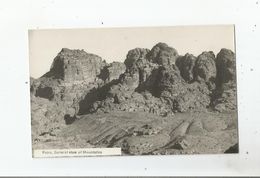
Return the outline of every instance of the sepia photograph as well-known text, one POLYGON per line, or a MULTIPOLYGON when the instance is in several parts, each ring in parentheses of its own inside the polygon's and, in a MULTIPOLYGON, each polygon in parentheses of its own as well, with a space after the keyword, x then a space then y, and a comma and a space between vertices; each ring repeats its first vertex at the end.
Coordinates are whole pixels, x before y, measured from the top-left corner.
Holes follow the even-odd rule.
POLYGON ((31 128, 33 157, 101 156, 118 155, 126 156, 135 155, 168 155, 191 154, 222 154, 239 152, 238 130, 237 89, 235 42, 235 25, 202 25, 197 26, 139 27, 115 28, 59 29, 29 30, 30 95, 31 107, 31 128))

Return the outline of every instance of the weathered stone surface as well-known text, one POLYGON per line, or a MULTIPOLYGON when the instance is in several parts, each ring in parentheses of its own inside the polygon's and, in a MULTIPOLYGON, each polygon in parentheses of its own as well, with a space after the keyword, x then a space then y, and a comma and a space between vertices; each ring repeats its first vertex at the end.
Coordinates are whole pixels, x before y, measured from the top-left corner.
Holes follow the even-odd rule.
POLYGON ((170 107, 162 100, 153 96, 148 92, 142 93, 134 92, 130 93, 119 92, 119 93, 114 95, 114 97, 107 97, 105 100, 94 103, 91 111, 94 112, 104 112, 117 111, 138 112, 143 112, 152 113, 156 115, 165 116, 173 114, 173 113, 170 107), (146 96, 150 94, 149 98, 146 96))
POLYGON ((170 65, 175 64, 176 59, 178 58, 178 54, 177 50, 173 48, 168 46, 167 44, 163 43, 159 43, 154 46, 149 54, 149 57, 148 57, 151 61, 160 65, 166 66, 170 65))
POLYGON ((102 60, 102 58, 98 56, 93 54, 87 53, 83 50, 72 50, 65 48, 64 47, 58 55, 54 60, 50 70, 51 71, 44 75, 48 77, 53 77, 57 79, 61 79, 65 81, 66 82, 83 81, 88 82, 93 82, 102 69, 106 64, 102 60))
POLYGON ((217 55, 216 61, 217 73, 217 79, 218 85, 221 85, 225 83, 231 82, 235 82, 236 80, 236 71, 235 54, 231 50, 225 49, 223 48, 217 55))
POLYGON ((198 56, 198 57, 195 63, 194 70, 194 76, 195 80, 200 82, 203 81, 207 82, 212 81, 214 81, 216 77, 217 71, 215 63, 215 57, 214 53, 210 51, 211 52, 204 52, 198 56))
POLYGON ((154 63, 152 63, 150 57, 149 59, 150 52, 151 54, 150 50, 141 48, 137 48, 130 50, 127 55, 127 57, 124 63, 126 64, 127 68, 127 69, 126 73, 130 73, 130 74, 134 73, 139 76, 138 82, 139 80, 138 90, 144 90, 148 87, 152 87, 151 86, 153 82, 151 78, 155 78, 150 76, 153 74, 151 73, 155 70, 154 69, 158 68, 158 64, 154 63))
POLYGON ((147 55, 150 51, 149 49, 141 48, 136 48, 131 50, 130 50, 127 55, 126 60, 124 62, 127 68, 129 68, 133 67, 133 66, 138 64, 140 65, 146 61, 147 59, 147 55))
POLYGON ((125 72, 126 68, 125 64, 124 64, 120 62, 113 62, 109 64, 102 69, 100 74, 99 77, 100 78, 106 82, 111 82, 113 80, 118 79, 121 74, 125 72))
POLYGON ((180 75, 180 73, 177 67, 175 66, 170 66, 166 67, 162 66, 158 69, 158 72, 156 78, 153 94, 158 97, 171 96, 169 97, 176 96, 181 92, 184 85, 184 81, 180 75))
POLYGON ((119 79, 121 84, 127 86, 128 88, 128 90, 132 90, 132 91, 136 89, 138 87, 139 83, 139 73, 138 69, 132 68, 133 69, 129 70, 123 74, 121 76, 119 79))
POLYGON ((193 69, 195 65, 196 59, 196 57, 191 54, 187 53, 187 54, 184 55, 186 56, 180 57, 178 58, 176 62, 176 64, 178 67, 180 71, 180 73, 184 80, 188 82, 192 82, 194 78, 194 74, 193 69))
POLYGON ((203 127, 203 124, 201 120, 196 120, 192 122, 189 128, 187 133, 193 135, 202 135, 205 131, 203 127))
POLYGON ((40 141, 44 141, 53 137, 57 135, 56 134, 60 129, 64 128, 65 124, 63 116, 64 116, 65 112, 62 105, 60 105, 56 104, 56 103, 44 98, 36 97, 32 95, 31 98, 31 113, 32 123, 31 121, 32 129, 32 143, 35 144, 40 141))
POLYGON ((141 111, 148 112, 163 116, 172 114, 175 112, 184 112, 190 110, 205 110, 210 103, 210 99, 209 92, 208 88, 206 84, 202 84, 196 83, 190 84, 186 84, 180 75, 178 68, 173 65, 168 67, 162 66, 154 69, 155 75, 151 75, 146 81, 140 81, 139 71, 135 68, 131 68, 132 70, 131 72, 127 71, 121 76, 119 84, 113 85, 110 89, 104 101, 98 101, 93 104, 91 111, 92 112, 99 110, 101 112, 109 112, 109 110, 134 111, 141 111), (143 90, 137 90, 141 88, 143 90))
MULTIPOLYGON (((83 116, 65 129, 62 129, 61 134, 56 137, 55 143, 61 143, 60 148, 64 148, 69 143, 76 148, 87 148, 92 146, 99 147, 118 147, 122 148, 122 154, 127 155, 134 155, 159 154, 163 155, 174 154, 188 154, 223 153, 236 143, 237 143, 237 128, 222 129, 228 127, 231 123, 236 124, 238 120, 229 117, 236 115, 220 113, 188 113, 176 114, 173 120, 172 116, 168 117, 159 117, 153 114, 142 112, 125 112, 115 111, 108 113, 103 113, 96 115, 85 115, 83 116), (189 131, 192 126, 195 122, 203 123, 200 134, 194 134, 189 131), (209 128, 215 128, 213 130, 209 128)), ((42 145, 47 145, 52 143, 48 142, 41 145, 40 143, 35 145, 40 149, 42 145)))
POLYGON ((213 101, 214 109, 220 112, 234 110, 238 109, 237 108, 237 103, 236 86, 233 86, 233 87, 229 85, 229 89, 225 89, 221 90, 221 89, 216 90, 215 95, 215 99, 213 101))
POLYGON ((217 76, 216 83, 217 87, 214 93, 213 98, 213 103, 214 109, 221 112, 224 111, 232 110, 236 110, 237 106, 237 100, 236 91, 237 93, 236 84, 236 71, 235 54, 231 50, 225 49, 221 49, 217 56, 216 62, 217 70, 217 76))
POLYGON ((173 106, 172 107, 175 112, 197 111, 203 111, 207 110, 207 109, 210 104, 211 99, 210 96, 210 92, 207 85, 205 84, 200 84, 196 82, 189 85, 186 85, 182 90, 174 99, 172 104, 173 106))
POLYGON ((40 77, 42 78, 36 79, 31 81, 31 87, 30 89, 31 93, 37 97, 45 98, 50 100, 54 100, 58 99, 59 100, 61 96, 60 95, 61 89, 62 91, 62 86, 60 86, 61 83, 59 79, 55 79, 44 77, 40 77))

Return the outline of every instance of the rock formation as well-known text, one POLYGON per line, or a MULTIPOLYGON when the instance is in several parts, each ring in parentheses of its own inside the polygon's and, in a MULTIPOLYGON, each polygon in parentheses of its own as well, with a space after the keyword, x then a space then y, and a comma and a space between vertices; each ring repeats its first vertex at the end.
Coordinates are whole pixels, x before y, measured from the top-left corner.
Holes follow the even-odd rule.
POLYGON ((145 61, 147 58, 147 54, 148 54, 150 50, 148 49, 140 48, 137 48, 133 49, 129 51, 125 60, 124 63, 125 64, 127 68, 131 68, 132 66, 136 64, 140 64, 142 62, 140 61, 145 61), (140 62, 137 62, 138 61, 140 62))
POLYGON ((150 60, 155 63, 165 66, 174 64, 178 57, 178 53, 176 49, 173 48, 168 46, 167 44, 163 43, 157 43, 152 49, 149 55, 150 60))
POLYGON ((186 56, 180 57, 178 58, 176 62, 176 64, 178 67, 180 71, 181 75, 186 82, 191 82, 195 79, 193 78, 194 74, 193 69, 195 65, 196 57, 191 54, 187 53, 187 54, 184 55, 186 56))
POLYGON ((114 62, 110 64, 109 64, 102 69, 101 72, 98 77, 100 78, 107 83, 108 82, 110 82, 119 78, 120 75, 125 72, 126 68, 124 64, 119 62, 114 62))
MULTIPOLYGON (((71 124, 82 115, 89 114, 100 114, 114 112, 135 112, 150 113, 157 116, 174 118, 174 113, 179 112, 198 112, 211 110, 215 110, 220 112, 236 110, 236 78, 235 55, 231 50, 223 49, 215 56, 213 52, 204 52, 197 57, 188 53, 184 56, 179 56, 178 51, 164 43, 158 43, 151 50, 142 48, 136 48, 129 51, 124 62, 125 63, 115 62, 108 64, 100 57, 96 55, 88 53, 82 50, 72 50, 63 48, 54 60, 49 72, 48 72, 38 79, 31 79, 31 84, 32 124, 35 128, 33 134, 34 141, 37 141, 39 136, 50 135, 55 135, 56 130, 61 128, 67 124, 71 124)), ((181 148, 185 147, 185 141, 176 142, 175 147, 181 148)), ((143 132, 147 132, 142 129, 135 133, 143 132)), ((127 142, 135 143, 130 138, 127 142)), ((128 149, 128 151, 135 152, 135 150, 128 149)))
POLYGON ((231 50, 225 49, 224 48, 218 53, 217 57, 216 62, 218 81, 217 81, 219 85, 222 85, 227 83, 230 82, 234 83, 236 80, 236 69, 235 54, 231 50))
POLYGON ((213 101, 214 107, 215 109, 219 111, 232 110, 236 110, 237 106, 236 95, 236 69, 235 54, 231 50, 225 49, 221 49, 221 50, 218 54, 216 59, 217 75, 216 83, 217 87, 215 91, 214 102, 213 101))
POLYGON ((63 48, 56 58, 54 60, 50 70, 45 76, 52 77, 57 79, 61 79, 68 83, 77 81, 94 82, 94 80, 98 74, 100 74, 102 68, 106 65, 104 61, 102 61, 102 58, 96 55, 87 53, 83 50, 72 50, 65 48, 63 48))
POLYGON ((214 81, 216 77, 216 71, 215 56, 213 52, 203 52, 203 53, 199 55, 195 63, 194 70, 194 76, 195 80, 200 81, 206 81, 204 82, 214 81))

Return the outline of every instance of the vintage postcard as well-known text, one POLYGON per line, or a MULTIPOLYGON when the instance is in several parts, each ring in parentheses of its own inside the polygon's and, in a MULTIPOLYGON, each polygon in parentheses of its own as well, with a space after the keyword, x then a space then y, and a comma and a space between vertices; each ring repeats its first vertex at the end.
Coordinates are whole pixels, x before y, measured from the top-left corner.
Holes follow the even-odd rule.
POLYGON ((129 155, 165 155, 188 154, 211 154, 238 153, 237 85, 236 76, 235 39, 233 25, 213 25, 209 26, 150 27, 116 28, 70 29, 29 30, 31 115, 32 143, 33 157, 65 157, 88 156, 129 155))

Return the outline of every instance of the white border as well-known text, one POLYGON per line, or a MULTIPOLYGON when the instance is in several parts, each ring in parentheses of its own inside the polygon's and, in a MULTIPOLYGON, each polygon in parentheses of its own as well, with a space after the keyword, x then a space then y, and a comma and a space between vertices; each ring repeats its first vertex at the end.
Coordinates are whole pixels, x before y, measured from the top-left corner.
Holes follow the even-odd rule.
POLYGON ((260 24, 260 2, 256 0, 164 0, 157 1, 149 0, 77 0, 73 1, 55 0, 26 0, 22 1, 16 0, 11 1, 2 0, 0 8, 0 20, 1 24, 0 31, 0 58, 1 62, 0 77, 1 85, 0 89, 1 97, 0 107, 1 111, 0 138, 0 175, 48 176, 62 176, 125 175, 131 176, 142 175, 162 175, 166 176, 173 175, 177 176, 184 175, 189 176, 216 175, 260 175, 260 121, 259 117, 260 95, 260 84, 259 80, 260 72, 260 54, 259 50, 260 38, 259 32, 260 24), (107 157, 36 159, 32 159, 30 124, 29 73, 28 46, 28 29, 47 28, 71 28, 104 27, 151 26, 196 25, 201 24, 235 24, 236 32, 236 45, 238 80, 239 134, 240 153, 232 155, 201 155, 157 156, 107 157))

